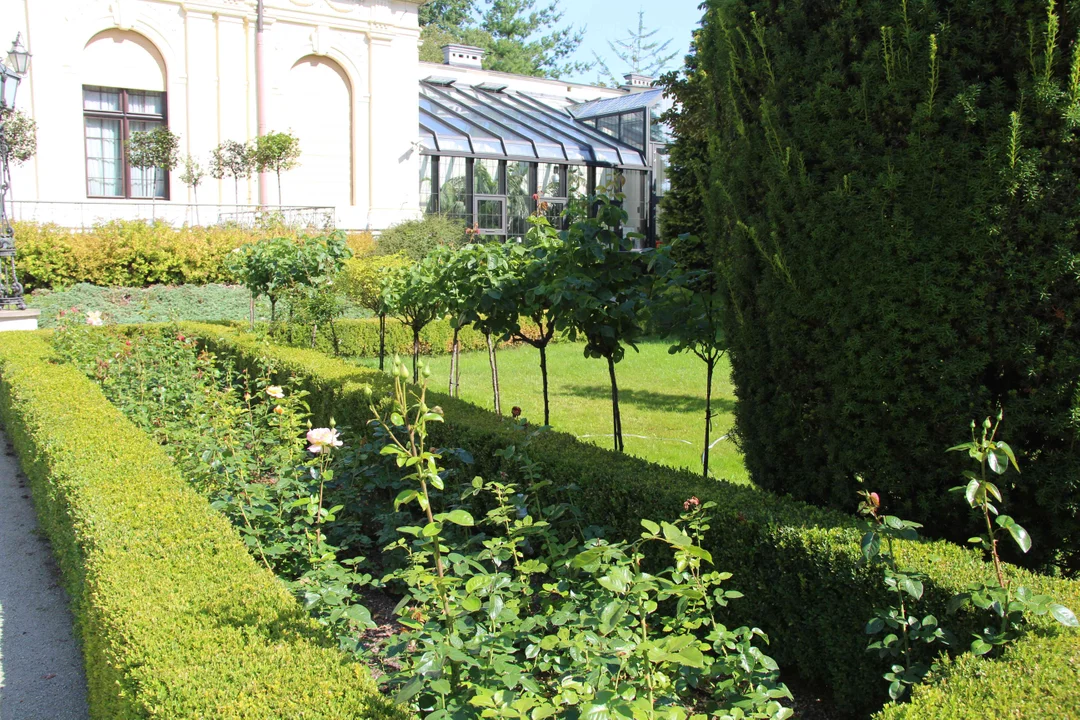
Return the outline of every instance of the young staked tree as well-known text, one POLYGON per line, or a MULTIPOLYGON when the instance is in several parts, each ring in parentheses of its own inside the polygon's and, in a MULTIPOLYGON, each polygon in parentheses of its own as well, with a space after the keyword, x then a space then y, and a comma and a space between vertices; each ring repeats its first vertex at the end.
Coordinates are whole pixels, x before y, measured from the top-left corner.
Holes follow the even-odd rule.
POLYGON ((383 290, 388 281, 390 274, 399 269, 410 265, 414 262, 406 255, 399 253, 394 255, 354 257, 346 261, 337 281, 348 299, 373 312, 380 320, 380 335, 379 364, 380 370, 385 370, 386 344, 386 321, 388 310, 385 301, 383 290))
POLYGON ((712 392, 715 370, 726 352, 721 320, 722 308, 724 300, 714 266, 704 262, 705 267, 693 267, 702 257, 700 240, 691 236, 684 236, 671 243, 658 248, 650 261, 652 284, 650 300, 652 304, 651 323, 661 338, 671 340, 670 353, 692 352, 706 364, 707 370, 704 444, 702 458, 703 476, 708 479, 712 421, 712 392))
POLYGON ((636 349, 636 342, 642 337, 650 308, 645 280, 646 262, 641 254, 630 252, 630 241, 617 230, 627 220, 627 212, 602 198, 598 204, 595 217, 578 221, 570 226, 567 245, 552 294, 557 300, 554 311, 557 326, 568 331, 571 341, 584 336, 586 357, 607 360, 611 387, 614 450, 624 452, 616 366, 624 358, 626 345, 636 349))
POLYGON ((195 205, 196 224, 200 224, 199 214, 198 193, 198 188, 202 181, 206 175, 206 171, 201 164, 198 159, 189 154, 182 161, 183 168, 180 177, 181 182, 188 186, 192 189, 195 205))
POLYGON ((224 141, 212 151, 209 172, 210 176, 218 180, 228 177, 234 178, 234 194, 235 204, 239 207, 239 181, 251 176, 255 168, 254 152, 251 145, 236 141, 224 141))
POLYGON ((501 415, 501 402, 497 356, 497 339, 504 334, 510 322, 508 318, 517 318, 517 308, 507 304, 508 287, 514 280, 508 259, 509 252, 514 246, 497 243, 471 244, 458 251, 459 278, 466 289, 462 310, 461 322, 470 324, 485 335, 488 353, 493 395, 493 407, 497 415, 501 415))
POLYGON ((134 131, 126 144, 129 165, 144 171, 152 170, 150 194, 152 205, 156 212, 157 185, 159 180, 173 170, 179 164, 179 137, 163 124, 149 131, 134 131))
POLYGON ((566 311, 566 306, 558 301, 561 293, 560 276, 566 269, 568 248, 546 216, 538 212, 530 218, 532 226, 523 245, 513 245, 509 247, 510 272, 503 293, 503 303, 506 308, 500 315, 503 322, 502 331, 507 338, 530 345, 538 350, 542 381, 544 408, 544 425, 550 425, 549 373, 546 349, 554 339, 557 325, 557 313, 566 311), (537 328, 536 334, 527 333, 521 328, 520 317, 528 318, 537 328))
POLYGON ((659 29, 646 29, 644 10, 639 10, 636 30, 630 28, 624 37, 608 41, 609 50, 621 67, 613 71, 609 62, 598 53, 593 53, 600 78, 606 83, 616 86, 621 85, 621 79, 615 74, 620 70, 631 73, 656 78, 666 71, 672 61, 679 55, 679 51, 670 49, 672 40, 657 40, 659 29))
POLYGON ((445 315, 445 311, 441 298, 441 291, 437 285, 439 269, 432 260, 426 261, 393 271, 389 274, 383 289, 383 299, 389 315, 397 318, 412 330, 413 338, 412 365, 414 383, 419 383, 419 358, 421 349, 420 334, 427 325, 445 315))
POLYGON ((279 200, 279 206, 282 206, 282 187, 281 174, 298 166, 301 153, 300 143, 297 137, 288 132, 270 132, 257 138, 253 151, 255 169, 259 172, 273 172, 276 176, 279 200))

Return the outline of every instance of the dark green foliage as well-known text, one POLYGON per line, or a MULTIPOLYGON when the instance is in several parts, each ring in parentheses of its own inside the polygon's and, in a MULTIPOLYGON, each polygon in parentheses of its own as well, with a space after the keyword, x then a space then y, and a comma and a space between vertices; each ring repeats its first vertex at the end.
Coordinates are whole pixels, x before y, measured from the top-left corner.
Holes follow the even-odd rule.
MULTIPOLYGON (((638 517, 678 514, 689 497, 718 502, 711 531, 704 543, 719 570, 733 573, 732 581, 747 597, 732 604, 731 626, 739 622, 762 627, 770 636, 769 654, 787 668, 796 668, 805 684, 833 697, 844 716, 865 717, 886 699, 880 676, 885 669, 866 652, 865 619, 889 601, 878 572, 862 562, 859 525, 853 517, 756 490, 704 479, 694 473, 666 468, 581 442, 564 433, 550 432, 537 437, 529 454, 543 465, 545 478, 556 484, 573 483, 581 488, 578 505, 586 521, 611 528, 611 537, 633 537, 639 533, 638 517)), ((1032 620, 1037 631, 1011 646, 998 661, 973 663, 968 656, 948 665, 945 685, 915 689, 913 702, 888 717, 935 718, 1004 717, 1061 717, 1063 709, 1080 707, 1077 661, 1080 656, 1080 634, 1044 617, 1032 620), (961 705, 954 706, 949 690, 956 686, 961 705), (995 678, 994 685, 983 685, 983 675, 995 678)), ((187 325, 184 332, 201 336, 213 350, 246 366, 270 355, 283 378, 292 377, 307 392, 317 422, 325 422, 332 413, 343 427, 363 427, 369 419, 367 390, 381 398, 391 394, 391 375, 359 368, 311 351, 269 346, 235 331, 207 325, 187 325)), ((927 575, 920 611, 946 618, 956 635, 966 637, 980 626, 968 607, 953 617, 946 612, 947 600, 970 584, 993 577, 993 566, 979 560, 975 552, 944 542, 899 542, 905 564, 927 575)), ((476 459, 470 474, 495 477, 501 468, 496 452, 520 438, 513 424, 473 405, 431 392, 428 401, 443 408, 448 421, 434 429, 432 439, 440 447, 467 447, 476 459)), ((1007 579, 1075 607, 1080 605, 1080 583, 1007 567, 1007 579)))
POLYGON ((658 216, 662 241, 670 242, 684 234, 703 236, 706 229, 703 187, 708 175, 708 139, 709 115, 707 83, 697 55, 697 46, 700 32, 696 32, 694 42, 681 70, 665 74, 660 81, 666 92, 679 100, 661 119, 670 126, 675 141, 669 145, 669 165, 667 169, 671 187, 661 200, 661 211, 658 216))
POLYGON ((428 216, 420 220, 407 221, 391 227, 379 236, 376 243, 376 255, 391 255, 402 253, 418 261, 423 259, 436 248, 441 246, 458 247, 465 245, 467 240, 464 227, 461 223, 442 216, 428 216))
POLYGON ((368 720, 407 717, 378 692, 369 672, 337 650, 273 574, 259 567, 227 520, 217 513, 189 485, 162 448, 127 420, 75 366, 56 363, 47 333, 7 333, 0 344, 0 416, 27 475, 42 526, 55 551, 77 623, 86 664, 90 717, 126 720, 155 717, 175 719, 268 720, 306 717, 314 707, 325 720, 368 720))
POLYGON ((766 3, 755 0, 710 1, 698 51, 711 96, 708 217, 729 304, 724 315, 738 397, 737 429, 752 477, 762 487, 833 507, 854 508, 857 472, 885 491, 886 503, 899 515, 924 523, 927 531, 962 540, 971 535, 971 517, 945 490, 955 484, 961 460, 941 453, 975 418, 991 415, 1004 405, 1010 443, 1025 450, 1023 475, 1003 491, 1017 521, 1031 529, 1035 548, 1024 563, 1061 563, 1073 572, 1080 570, 1080 452, 1076 432, 1080 353, 1080 288, 1076 280, 1080 249, 1080 58, 1075 42, 1080 16, 1072 3, 1056 14, 1052 3, 987 0, 955 2, 766 3))

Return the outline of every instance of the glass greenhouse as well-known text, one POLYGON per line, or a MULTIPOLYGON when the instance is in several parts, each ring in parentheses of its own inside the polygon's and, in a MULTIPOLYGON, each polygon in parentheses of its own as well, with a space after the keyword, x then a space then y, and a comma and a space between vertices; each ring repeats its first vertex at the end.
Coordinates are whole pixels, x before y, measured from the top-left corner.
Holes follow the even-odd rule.
POLYGON ((556 98, 519 92, 497 84, 464 85, 451 78, 430 77, 420 83, 421 205, 424 213, 441 214, 460 219, 483 234, 506 239, 522 238, 527 229, 527 219, 536 206, 533 196, 548 203, 550 220, 558 226, 589 210, 587 196, 601 192, 612 194, 620 185, 629 219, 623 229, 646 236, 645 245, 654 239, 656 203, 664 188, 663 168, 666 136, 656 119, 663 91, 651 88, 624 96, 575 104, 556 98))

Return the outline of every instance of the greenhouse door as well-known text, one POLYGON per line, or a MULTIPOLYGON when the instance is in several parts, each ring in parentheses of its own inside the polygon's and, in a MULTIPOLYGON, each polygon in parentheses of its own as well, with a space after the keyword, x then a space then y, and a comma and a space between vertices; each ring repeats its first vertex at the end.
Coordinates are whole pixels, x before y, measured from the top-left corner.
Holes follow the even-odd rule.
POLYGON ((506 197, 495 195, 475 195, 473 202, 473 218, 480 235, 492 235, 505 238, 507 225, 506 208, 506 197))

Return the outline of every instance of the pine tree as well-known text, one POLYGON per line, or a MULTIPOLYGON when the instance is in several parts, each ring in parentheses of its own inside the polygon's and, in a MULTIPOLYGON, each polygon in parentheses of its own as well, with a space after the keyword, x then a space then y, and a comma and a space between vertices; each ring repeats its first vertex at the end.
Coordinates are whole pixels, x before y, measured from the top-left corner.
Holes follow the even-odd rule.
MULTIPOLYGON (((644 22, 645 10, 639 10, 637 28, 628 30, 625 37, 608 42, 611 53, 618 59, 627 72, 655 78, 665 71, 670 63, 679 55, 678 51, 669 51, 672 41, 668 39, 661 42, 657 39, 658 29, 647 30, 644 22)), ((602 56, 594 52, 597 67, 601 82, 615 86, 622 83, 602 56)))

